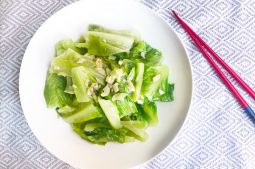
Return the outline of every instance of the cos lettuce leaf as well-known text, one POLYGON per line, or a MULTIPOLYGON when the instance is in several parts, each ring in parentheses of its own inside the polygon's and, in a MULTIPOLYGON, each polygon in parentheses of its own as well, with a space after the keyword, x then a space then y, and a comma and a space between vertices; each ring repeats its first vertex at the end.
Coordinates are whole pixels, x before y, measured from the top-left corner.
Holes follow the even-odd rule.
POLYGON ((174 100, 173 91, 174 93, 174 86, 176 85, 168 83, 168 82, 169 81, 166 80, 162 81, 162 82, 159 88, 155 94, 153 95, 153 99, 154 101, 169 102, 174 100))
POLYGON ((86 136, 88 136, 88 138, 91 142, 95 143, 104 144, 108 142, 117 142, 121 143, 130 142, 130 140, 125 134, 123 131, 110 128, 101 127, 96 129, 92 131, 85 131, 86 136))
POLYGON ((56 57, 52 60, 50 69, 50 73, 56 73, 63 76, 71 76, 71 72, 72 68, 80 66, 83 66, 89 68, 94 68, 96 67, 95 60, 92 59, 85 55, 81 55, 75 51, 71 49, 69 49, 63 53, 57 57, 56 57))
POLYGON ((142 90, 142 94, 151 100, 152 100, 153 96, 155 98, 159 98, 157 97, 159 96, 155 97, 154 96, 158 91, 160 94, 160 90, 167 90, 166 85, 166 81, 168 86, 168 70, 167 66, 161 65, 158 66, 154 66, 146 67, 145 70, 143 80, 142 90), (159 90, 160 86, 162 88, 159 90))
POLYGON ((99 25, 94 24, 90 24, 88 28, 88 31, 102 32, 107 33, 119 35, 125 36, 133 38, 137 41, 140 40, 140 35, 139 33, 135 31, 125 30, 114 30, 103 27, 99 25))
POLYGON ((109 56, 118 53, 124 52, 128 52, 132 46, 134 42, 134 38, 126 36, 119 35, 107 33, 91 31, 88 31, 84 33, 84 37, 86 41, 87 45, 88 53, 93 55, 102 56, 109 56))
POLYGON ((64 92, 66 85, 66 81, 65 77, 61 76, 59 76, 56 74, 48 74, 45 85, 44 91, 44 95, 46 103, 48 107, 61 107, 66 105, 70 105, 72 103, 74 96, 64 92))
POLYGON ((128 97, 126 97, 123 101, 119 100, 115 101, 115 103, 119 111, 120 117, 131 115, 133 113, 137 112, 137 109, 135 103, 128 97))
POLYGON ((154 48, 153 48, 148 44, 144 41, 139 41, 141 42, 136 43, 132 49, 130 51, 130 58, 135 58, 139 60, 139 61, 144 63, 146 67, 147 66, 155 66, 160 64, 162 59, 162 53, 158 50, 154 48))
POLYGON ((137 104, 137 107, 140 112, 142 112, 143 116, 150 125, 156 125, 158 122, 157 110, 157 106, 156 106, 155 102, 149 101, 146 97, 143 104, 137 104))
POLYGON ((103 117, 102 116, 101 114, 93 104, 93 102, 85 102, 87 103, 80 104, 74 109, 71 111, 69 108, 69 112, 64 112, 63 114, 63 108, 58 110, 58 111, 60 115, 66 122, 71 123, 80 123, 97 118, 103 117))
POLYGON ((86 49, 85 49, 83 45, 82 47, 82 43, 76 43, 74 42, 70 39, 64 39, 66 40, 62 40, 58 42, 55 46, 56 54, 56 56, 58 56, 62 54, 68 50, 69 49, 71 49, 82 55, 86 53, 86 49))

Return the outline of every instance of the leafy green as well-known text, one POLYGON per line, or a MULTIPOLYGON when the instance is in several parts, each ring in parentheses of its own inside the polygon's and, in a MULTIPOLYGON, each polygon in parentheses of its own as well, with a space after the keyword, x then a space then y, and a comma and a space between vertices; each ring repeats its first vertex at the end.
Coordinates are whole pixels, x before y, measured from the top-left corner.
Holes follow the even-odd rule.
MULTIPOLYGON (((166 81, 168 85, 168 70, 167 66, 161 65, 157 66, 154 66, 146 67, 144 73, 142 89, 142 94, 151 100, 153 99, 155 93, 156 94, 158 91, 160 94, 159 89, 160 87, 160 90, 166 90, 166 89, 165 85, 166 81)), ((159 97, 154 97, 157 98, 159 97)))
POLYGON ((146 141, 148 137, 148 135, 144 129, 142 128, 139 127, 141 126, 136 127, 138 126, 134 125, 131 123, 125 122, 127 123, 122 123, 123 127, 129 130, 131 132, 129 133, 128 134, 128 135, 134 137, 139 140, 142 141, 146 141))
POLYGON ((75 123, 70 125, 72 125, 72 129, 82 138, 87 140, 95 144, 104 145, 108 142, 115 142, 122 143, 134 141, 134 138, 127 135, 128 131, 128 130, 124 128, 118 129, 114 129, 103 120, 105 119, 99 119, 101 118, 97 119, 96 119, 81 123, 75 123))
POLYGON ((98 128, 111 128, 110 125, 100 122, 90 122, 86 124, 84 128, 85 129, 83 130, 88 132, 93 131, 98 128))
POLYGON ((72 112, 76 110, 76 108, 74 107, 68 106, 70 105, 65 105, 64 107, 58 108, 57 107, 57 111, 60 116, 64 116, 71 113, 72 112))
POLYGON ((80 54, 85 54, 86 50, 85 48, 81 48, 81 43, 76 43, 74 42, 70 39, 64 39, 66 40, 62 40, 58 42, 55 46, 56 54, 56 56, 58 56, 62 54, 68 50, 69 48, 79 53, 80 54))
POLYGON ((149 101, 145 96, 144 103, 142 104, 137 104, 137 107, 139 111, 143 112, 143 116, 150 125, 156 125, 158 123, 157 108, 155 102, 149 101))
POLYGON ((146 121, 144 121, 130 120, 128 121, 121 121, 121 122, 123 126, 127 126, 127 125, 135 127, 141 129, 145 129, 149 126, 148 125, 146 121))
POLYGON ((72 110, 74 111, 66 112, 64 114, 59 111, 58 111, 60 115, 66 122, 71 123, 80 123, 93 119, 102 117, 102 115, 101 114, 93 104, 93 102, 85 102, 87 103, 79 104, 79 106, 75 109, 72 110))
POLYGON ((119 111, 120 117, 127 116, 127 115, 131 115, 133 113, 137 112, 137 109, 135 103, 128 97, 126 97, 123 101, 119 100, 115 101, 115 103, 119 111))
POLYGON ((139 41, 141 42, 136 43, 132 49, 130 51, 130 58, 135 58, 139 60, 139 61, 144 63, 146 67, 147 66, 154 66, 159 65, 162 59, 162 53, 156 49, 151 47, 151 46, 144 41, 139 41))
POLYGON ((133 71, 133 75, 131 76, 135 76, 135 72, 135 68, 137 64, 137 61, 135 60, 124 59, 123 62, 122 69, 123 67, 124 72, 129 73, 131 72, 129 71, 133 71), (133 68, 134 70, 132 70, 133 68))
POLYGON ((162 59, 162 53, 156 49, 154 48, 153 48, 147 44, 146 54, 145 55, 144 64, 147 66, 155 66, 159 64, 160 64, 160 63, 162 59))
POLYGON ((92 31, 88 31, 84 33, 84 37, 86 41, 87 45, 88 53, 93 55, 102 56, 109 56, 118 53, 124 52, 128 52, 132 46, 134 42, 134 38, 126 36, 118 35, 114 34, 106 33, 92 31))
POLYGON ((157 125, 158 119, 156 101, 166 102, 173 101, 174 84, 168 82, 169 72, 167 66, 161 65, 162 53, 148 44, 143 40, 141 40, 137 32, 124 30, 113 30, 97 25, 91 24, 88 28, 78 40, 65 39, 58 42, 55 46, 56 54, 51 63, 45 84, 44 95, 47 106, 55 108, 59 116, 69 124, 74 132, 82 138, 94 144, 104 145, 109 142, 125 143, 137 140, 144 141, 149 137, 146 131, 149 126, 157 125))
POLYGON ((112 101, 103 99, 99 97, 98 100, 99 103, 111 125, 113 128, 117 129, 121 128, 121 126, 119 112, 116 106, 112 101))
POLYGON ((133 58, 142 58, 142 55, 146 56, 145 55, 147 51, 147 43, 146 45, 145 41, 141 41, 137 43, 136 43, 132 49, 130 51, 130 57, 133 58))
POLYGON ((52 60, 50 69, 50 73, 56 73, 59 75, 67 76, 71 76, 71 72, 72 68, 80 66, 83 66, 89 68, 93 68, 93 70, 96 66, 96 64, 94 60, 85 55, 81 55, 73 50, 71 49, 69 49, 63 53, 57 57, 56 57, 52 60))
POLYGON ((65 77, 56 75, 57 74, 49 74, 47 77, 46 84, 45 82, 44 94, 45 100, 48 107, 60 107, 71 104, 73 99, 73 95, 68 94, 64 92, 66 85, 66 81, 65 77))
POLYGON ((132 98, 136 101, 138 101, 140 98, 140 94, 142 86, 143 80, 144 68, 144 64, 142 63, 137 63, 136 66, 135 70, 136 74, 135 79, 135 91, 132 96, 134 97, 132 98))
MULTIPOLYGON (((89 141, 93 143, 88 137, 85 133, 83 129, 84 129, 85 123, 73 123, 71 124, 70 124, 73 131, 82 138, 89 141)), ((104 142, 103 146, 105 144, 104 142)))
POLYGON ((118 130, 114 129, 101 127, 102 128, 96 128, 95 130, 91 131, 85 131, 85 133, 89 140, 95 143, 103 143, 103 144, 111 141, 112 142, 117 142, 121 143, 128 142, 126 139, 126 135, 122 132, 118 130))
POLYGON ((88 94, 89 83, 91 83, 91 80, 95 80, 90 78, 88 74, 85 70, 85 68, 81 67, 75 67, 77 68, 73 68, 71 72, 72 74, 73 87, 74 91, 76 97, 78 102, 87 102, 91 100, 88 94))
POLYGON ((66 87, 64 92, 71 94, 74 94, 73 83, 72 82, 72 78, 70 77, 66 77, 66 87))
POLYGON ((155 94, 153 96, 153 100, 156 101, 166 102, 173 101, 174 99, 173 93, 174 89, 175 84, 174 86, 174 84, 169 84, 167 80, 164 80, 161 84, 159 88, 155 94))
POLYGON ((125 30, 116 30, 108 29, 99 25, 94 24, 90 24, 88 28, 88 31, 103 32, 113 34, 125 36, 131 37, 135 39, 135 40, 139 40, 140 39, 140 35, 139 33, 135 31, 125 30))

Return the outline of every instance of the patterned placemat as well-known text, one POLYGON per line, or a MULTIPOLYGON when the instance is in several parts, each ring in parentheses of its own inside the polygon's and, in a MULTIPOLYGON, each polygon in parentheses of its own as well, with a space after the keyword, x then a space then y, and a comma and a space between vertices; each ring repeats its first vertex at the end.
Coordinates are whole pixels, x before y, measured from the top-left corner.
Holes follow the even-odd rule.
MULTIPOLYGON (((255 1, 251 0, 172 0, 141 0, 143 4, 155 11, 176 30, 186 46, 193 66, 194 92, 191 108, 187 121, 175 140, 161 153, 152 160, 140 167, 140 169, 193 168, 249 168, 255 168, 255 125, 248 118, 236 101, 231 95, 190 40, 171 15, 171 9, 175 9, 194 29, 201 36, 222 56, 224 60, 232 66, 254 89, 255 86, 255 1)), ((0 169, 43 169, 47 168, 58 169, 68 169, 73 167, 59 160, 42 147, 29 128, 23 114, 20 104, 18 89, 18 83, 20 64, 27 45, 35 32, 46 19, 63 7, 76 0, 0 0, 0 169)), ((254 101, 238 87, 243 95, 254 108, 254 101)))

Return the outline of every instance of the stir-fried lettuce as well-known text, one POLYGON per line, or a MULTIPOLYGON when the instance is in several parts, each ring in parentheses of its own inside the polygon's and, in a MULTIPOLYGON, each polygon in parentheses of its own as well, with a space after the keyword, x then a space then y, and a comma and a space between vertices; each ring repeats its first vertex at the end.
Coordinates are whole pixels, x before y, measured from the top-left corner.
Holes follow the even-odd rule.
POLYGON ((50 66, 45 85, 44 94, 46 103, 48 107, 55 108, 61 118, 71 125, 72 130, 82 138, 92 143, 97 144, 104 145, 108 142, 113 142, 124 143, 136 140, 145 141, 148 137, 146 130, 149 126, 156 125, 158 122, 157 107, 155 101, 159 101, 166 102, 173 101, 174 84, 170 84, 168 80, 169 76, 168 67, 161 64, 162 57, 162 53, 141 39, 138 33, 133 31, 119 30, 111 30, 98 25, 89 25, 88 30, 84 32, 82 37, 76 42, 69 39, 61 40, 55 45, 56 55, 53 59, 50 66))
POLYGON ((57 74, 52 73, 50 74, 48 74, 45 85, 44 91, 44 95, 46 103, 48 107, 60 107, 71 104, 74 97, 74 96, 64 92, 66 85, 66 81, 64 77, 56 75, 57 74))

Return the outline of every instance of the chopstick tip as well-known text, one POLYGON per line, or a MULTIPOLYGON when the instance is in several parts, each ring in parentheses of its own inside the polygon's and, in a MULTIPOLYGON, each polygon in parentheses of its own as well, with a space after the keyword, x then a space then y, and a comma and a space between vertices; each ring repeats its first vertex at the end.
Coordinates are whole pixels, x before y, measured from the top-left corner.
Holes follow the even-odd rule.
POLYGON ((175 10, 172 9, 172 12, 175 17, 178 16, 175 10))

